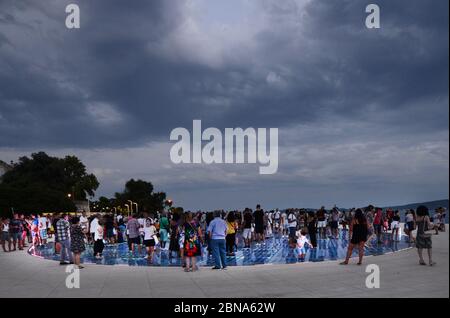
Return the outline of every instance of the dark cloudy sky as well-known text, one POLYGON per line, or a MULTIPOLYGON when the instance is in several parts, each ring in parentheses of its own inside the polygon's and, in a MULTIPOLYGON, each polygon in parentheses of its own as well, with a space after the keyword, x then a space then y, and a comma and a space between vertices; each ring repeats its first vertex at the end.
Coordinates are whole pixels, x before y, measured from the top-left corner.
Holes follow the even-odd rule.
POLYGON ((28 1, 0 0, 0 159, 7 161, 42 150, 54 155, 76 154, 101 181, 97 195, 110 195, 121 190, 126 180, 132 177, 153 181, 156 190, 166 191, 176 204, 191 209, 242 208, 260 203, 266 208, 299 206, 312 207, 335 204, 348 207, 369 204, 389 205, 448 198, 449 186, 449 83, 448 0, 401 0, 345 1, 323 0, 196 0, 108 1, 54 0, 28 1), (171 163, 169 133, 176 127, 191 128, 193 119, 201 119, 204 127, 279 127, 279 169, 276 175, 258 175, 258 165, 176 165, 171 163), (81 8, 81 29, 72 31, 65 27, 65 6, 76 2, 81 8), (365 28, 365 6, 374 2, 381 7, 381 29, 365 28))

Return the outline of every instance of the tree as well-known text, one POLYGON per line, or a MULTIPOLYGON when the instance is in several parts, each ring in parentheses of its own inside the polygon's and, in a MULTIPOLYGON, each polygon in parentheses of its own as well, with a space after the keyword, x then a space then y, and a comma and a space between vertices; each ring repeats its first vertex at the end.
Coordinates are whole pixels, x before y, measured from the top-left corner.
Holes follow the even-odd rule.
POLYGON ((123 192, 115 194, 115 198, 117 203, 121 205, 129 204, 128 200, 138 203, 139 209, 141 211, 151 212, 162 211, 164 207, 164 202, 166 199, 166 195, 164 192, 160 192, 154 193, 153 191, 154 189, 152 183, 147 181, 130 179, 125 185, 125 188, 123 192))
POLYGON ((45 152, 32 153, 30 158, 25 156, 20 158, 18 163, 13 164, 12 169, 3 175, 0 185, 0 213, 3 215, 10 215, 12 207, 16 212, 26 213, 50 211, 55 211, 74 210, 75 206, 72 200, 85 200, 87 195, 93 196, 99 184, 95 175, 87 173, 86 168, 82 162, 75 156, 67 156, 64 158, 60 158, 48 156, 45 152), (69 192, 73 197, 68 197, 69 192))

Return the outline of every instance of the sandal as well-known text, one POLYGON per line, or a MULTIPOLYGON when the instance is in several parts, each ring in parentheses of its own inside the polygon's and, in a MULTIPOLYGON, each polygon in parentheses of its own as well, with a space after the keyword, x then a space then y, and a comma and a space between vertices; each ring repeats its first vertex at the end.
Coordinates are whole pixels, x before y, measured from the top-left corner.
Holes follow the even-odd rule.
POLYGON ((345 262, 338 263, 341 265, 348 265, 348 262, 344 261, 345 262))
POLYGON ((358 262, 357 265, 362 265, 362 262, 358 262))
POLYGON ((419 265, 427 265, 424 261, 420 261, 422 262, 419 262, 419 265))

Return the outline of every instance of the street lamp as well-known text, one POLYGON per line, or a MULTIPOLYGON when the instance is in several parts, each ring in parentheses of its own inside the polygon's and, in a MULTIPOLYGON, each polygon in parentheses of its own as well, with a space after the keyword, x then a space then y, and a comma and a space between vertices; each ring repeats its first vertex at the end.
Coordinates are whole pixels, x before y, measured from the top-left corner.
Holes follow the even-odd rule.
POLYGON ((133 212, 133 201, 129 200, 126 201, 130 202, 131 212, 133 212))
POLYGON ((130 214, 130 206, 127 204, 124 205, 127 207, 128 217, 130 214))
POLYGON ((68 193, 67 196, 69 199, 72 197, 71 193, 68 193))
POLYGON ((136 207, 136 213, 138 213, 138 203, 136 202, 130 201, 132 200, 128 200, 126 201, 130 202, 131 210, 132 213, 133 211, 133 205, 137 206, 136 207))

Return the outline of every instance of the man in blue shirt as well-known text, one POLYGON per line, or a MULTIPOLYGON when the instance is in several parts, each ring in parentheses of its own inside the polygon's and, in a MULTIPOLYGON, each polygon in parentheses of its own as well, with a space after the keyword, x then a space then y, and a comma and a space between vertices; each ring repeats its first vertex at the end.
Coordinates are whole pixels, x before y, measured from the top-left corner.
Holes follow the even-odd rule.
POLYGON ((225 221, 220 217, 220 212, 216 211, 214 214, 214 219, 210 223, 208 227, 208 232, 210 237, 210 241, 212 252, 214 258, 215 266, 211 269, 226 269, 227 265, 226 264, 226 246, 225 239, 227 230, 227 226, 225 221))

